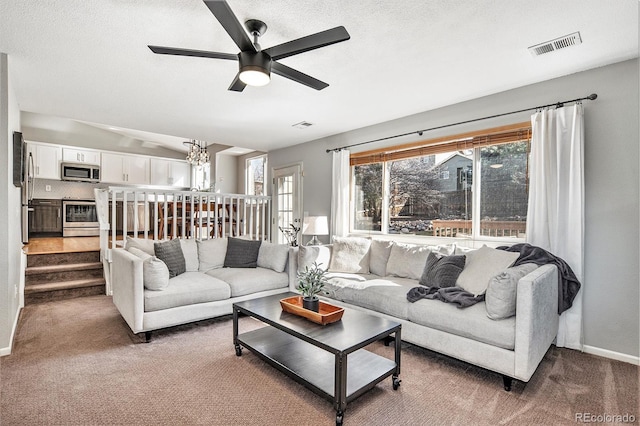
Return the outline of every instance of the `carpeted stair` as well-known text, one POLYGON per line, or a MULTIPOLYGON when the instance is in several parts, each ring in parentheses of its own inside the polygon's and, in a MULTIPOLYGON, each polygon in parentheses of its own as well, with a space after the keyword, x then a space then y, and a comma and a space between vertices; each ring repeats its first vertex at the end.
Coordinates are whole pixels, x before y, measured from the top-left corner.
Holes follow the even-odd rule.
POLYGON ((104 294, 105 290, 105 282, 103 274, 103 267, 98 250, 87 252, 58 253, 44 254, 27 255, 27 267, 25 273, 25 305, 47 301, 66 299, 85 296, 104 294))

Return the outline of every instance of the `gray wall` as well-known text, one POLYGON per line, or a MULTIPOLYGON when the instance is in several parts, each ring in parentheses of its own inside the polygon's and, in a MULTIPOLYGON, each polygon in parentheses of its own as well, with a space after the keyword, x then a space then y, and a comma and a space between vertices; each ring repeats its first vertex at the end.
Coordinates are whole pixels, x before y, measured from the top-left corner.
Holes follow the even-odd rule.
POLYGON ((0 354, 7 355, 11 348, 11 336, 18 316, 20 300, 18 294, 18 286, 20 282, 22 251, 20 228, 20 189, 13 186, 12 179, 13 164, 12 157, 13 152, 12 133, 20 130, 20 113, 9 76, 9 61, 6 54, 0 52, 0 163, 5 165, 4 169, 0 176, 0 215, 3 219, 0 228, 0 354))
MULTIPOLYGON (((331 154, 326 154, 325 149, 497 114, 586 96, 593 92, 598 94, 597 101, 585 101, 585 143, 586 231, 584 294, 584 345, 638 357, 640 352, 639 305, 640 301, 638 260, 640 256, 638 227, 640 182, 639 171, 639 60, 630 60, 469 101, 268 153, 269 168, 273 168, 299 161, 304 163, 304 210, 313 215, 330 215, 331 189, 331 154)), ((422 137, 416 135, 354 148, 353 152, 530 120, 531 111, 425 133, 422 137)), ((382 108, 390 107, 381 103, 382 108)))

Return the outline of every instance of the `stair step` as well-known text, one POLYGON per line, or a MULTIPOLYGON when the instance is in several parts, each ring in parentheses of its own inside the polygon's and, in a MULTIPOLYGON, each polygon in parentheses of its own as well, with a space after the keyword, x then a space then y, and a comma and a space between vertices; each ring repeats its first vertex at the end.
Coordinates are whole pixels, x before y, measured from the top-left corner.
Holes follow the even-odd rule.
POLYGON ((105 285, 105 281, 104 278, 93 278, 89 279, 86 279, 70 281, 65 281, 45 283, 37 284, 25 285, 25 294, 39 293, 46 292, 81 288, 105 285))
POLYGON ((27 256, 27 267, 35 267, 51 265, 71 264, 82 263, 96 262, 100 261, 100 251, 92 251, 90 252, 79 252, 61 253, 39 254, 32 254, 27 256))
POLYGON ((25 271, 25 275, 35 275, 51 273, 56 273, 81 270, 82 271, 100 269, 104 268, 102 262, 91 262, 89 263, 85 263, 63 264, 53 265, 33 266, 27 267, 25 271))

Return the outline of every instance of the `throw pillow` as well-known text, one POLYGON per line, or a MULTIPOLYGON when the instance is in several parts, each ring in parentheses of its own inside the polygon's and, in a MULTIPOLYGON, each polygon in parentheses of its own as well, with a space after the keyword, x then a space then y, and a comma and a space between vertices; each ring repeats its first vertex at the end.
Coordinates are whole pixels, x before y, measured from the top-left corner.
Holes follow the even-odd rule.
POLYGON ((260 240, 249 240, 237 238, 229 238, 228 241, 226 254, 224 262, 224 267, 239 268, 256 268, 259 251, 262 241, 260 240))
POLYGON ((262 241, 259 250, 257 261, 257 266, 259 267, 271 269, 277 272, 284 272, 287 263, 289 250, 289 246, 284 244, 276 244, 266 241, 262 241))
POLYGON ((206 272, 210 270, 223 267, 227 249, 228 242, 227 238, 213 238, 215 239, 197 240, 198 255, 199 263, 199 272, 206 272))
POLYGON ((143 260, 143 261, 153 256, 151 255, 150 255, 146 252, 136 247, 130 247, 126 249, 127 251, 143 260))
POLYGON ((455 255, 447 256, 440 256, 430 251, 427 258, 423 273, 418 284, 428 287, 435 287, 439 288, 452 287, 456 286, 456 281, 463 269, 465 264, 465 255, 459 256, 455 255))
POLYGON ((159 242, 158 240, 139 238, 135 238, 128 236, 126 238, 126 244, 125 246, 127 250, 134 247, 143 251, 152 256, 155 254, 154 247, 155 242, 159 242))
POLYGON ((332 254, 328 270, 331 272, 357 273, 369 274, 369 249, 371 244, 371 240, 365 238, 351 237, 334 237, 332 254))
POLYGON ((537 265, 532 263, 526 263, 515 267, 511 267, 491 278, 488 285, 485 296, 485 303, 488 317, 494 320, 508 318, 516 314, 517 290, 517 285, 519 280, 537 268, 537 265))
POLYGON ((185 266, 187 272, 195 272, 199 270, 198 249, 197 244, 195 239, 185 239, 181 238, 180 241, 181 247, 185 260, 185 266))
POLYGON ((461 287, 465 290, 477 296, 485 293, 490 279, 510 266, 518 259, 520 253, 513 253, 488 247, 485 245, 477 250, 467 252, 465 266, 457 281, 457 286, 461 287))
POLYGON ((161 260, 154 256, 149 256, 143 263, 143 284, 146 289, 154 291, 160 291, 165 289, 169 285, 170 273, 165 263, 161 260))
POLYGON ((170 278, 180 275, 186 271, 186 264, 179 239, 173 239, 168 241, 155 243, 154 248, 156 257, 165 263, 169 271, 170 278))
POLYGON ((314 262, 318 263, 320 269, 327 270, 329 266, 332 253, 333 244, 318 246, 300 246, 298 250, 298 272, 303 272, 307 266, 311 268, 314 262))
POLYGON ((387 274, 403 278, 409 278, 419 280, 422 274, 428 255, 430 251, 428 247, 424 245, 419 245, 399 243, 393 243, 387 265, 387 274))
POLYGON ((380 276, 387 276, 387 265, 393 244, 393 241, 372 240, 370 250, 370 263, 369 268, 371 273, 380 276))

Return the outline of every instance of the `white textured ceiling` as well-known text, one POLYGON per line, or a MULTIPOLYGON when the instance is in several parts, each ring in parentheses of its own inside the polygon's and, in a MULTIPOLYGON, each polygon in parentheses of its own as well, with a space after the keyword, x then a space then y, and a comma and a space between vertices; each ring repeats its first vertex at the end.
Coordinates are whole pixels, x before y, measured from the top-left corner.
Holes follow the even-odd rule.
POLYGON ((10 75, 20 109, 142 132, 152 142, 154 133, 178 138, 158 137, 156 141, 182 151, 181 141, 188 137, 214 143, 267 151, 303 142, 639 56, 638 55, 638 0, 415 0, 393 1, 367 0, 227 0, 241 23, 252 17, 266 22, 269 28, 259 42, 265 48, 343 24, 350 34, 351 40, 281 60, 285 64, 331 84, 320 92, 276 75, 266 87, 248 87, 241 93, 227 91, 238 69, 234 61, 152 54, 146 44, 236 53, 237 47, 201 0, 1 0, 0 5, 0 51, 9 54, 10 75), (580 30, 583 44, 534 58, 527 47, 580 30), (302 131, 291 126, 303 120, 315 125, 302 131))

